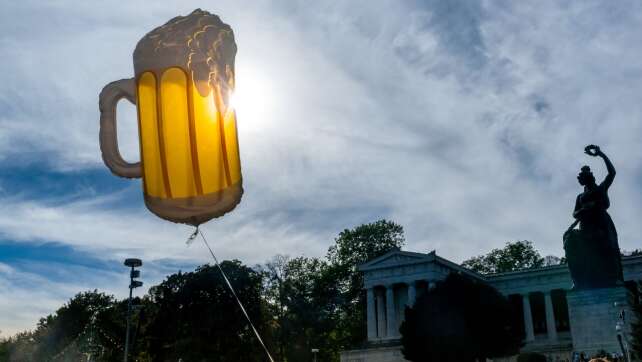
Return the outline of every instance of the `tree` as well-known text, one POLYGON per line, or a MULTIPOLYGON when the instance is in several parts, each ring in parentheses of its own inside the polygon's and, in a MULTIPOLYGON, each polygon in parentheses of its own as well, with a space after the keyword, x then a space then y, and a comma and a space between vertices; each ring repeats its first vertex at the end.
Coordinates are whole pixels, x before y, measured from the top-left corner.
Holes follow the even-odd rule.
POLYGON ((317 258, 300 257, 292 259, 282 256, 277 256, 265 265, 264 269, 265 281, 265 297, 267 306, 274 318, 273 330, 278 352, 279 360, 286 361, 312 360, 311 349, 316 348, 320 350, 318 358, 329 361, 335 359, 336 351, 336 315, 334 306, 339 294, 337 286, 332 278, 328 279, 328 263, 317 258))
POLYGON ((114 315, 115 299, 111 296, 95 290, 79 293, 52 314, 40 319, 35 330, 23 332, 17 334, 0 342, 0 361, 46 361, 54 357, 58 360, 77 360, 86 357, 85 353, 92 351, 96 352, 95 347, 100 346, 100 361, 117 361, 122 359, 122 337, 125 331, 124 324, 124 307, 120 315, 114 315), (117 321, 110 325, 104 321, 117 321), (110 327, 117 330, 110 332, 110 327))
POLYGON ((341 232, 335 240, 335 244, 329 248, 327 255, 329 262, 335 265, 344 265, 349 267, 354 270, 361 264, 386 253, 392 249, 401 248, 405 242, 403 227, 393 222, 383 219, 372 223, 363 224, 352 229, 346 229, 341 232))
POLYGON ((366 296, 363 287, 363 275, 358 270, 359 265, 384 254, 394 249, 400 249, 405 242, 403 227, 393 222, 383 219, 375 222, 361 225, 349 230, 343 230, 335 240, 335 244, 329 248, 327 255, 329 267, 325 272, 325 277, 337 285, 340 292, 339 299, 335 302, 338 315, 337 319, 338 349, 345 349, 362 343, 366 338, 366 321, 365 302, 366 296))
POLYGON ((286 269, 290 258, 284 255, 276 255, 272 260, 266 263, 261 269, 264 281, 264 299, 266 303, 266 307, 275 320, 273 327, 274 341, 278 347, 277 356, 279 360, 285 360, 285 351, 288 346, 287 340, 287 333, 285 324, 287 308, 286 297, 284 290, 285 283, 288 278, 286 269))
MULTIPOLYGON (((73 351, 79 355, 83 352, 81 342, 93 315, 103 312, 109 308, 114 301, 113 296, 107 295, 101 292, 96 290, 79 293, 72 298, 52 315, 40 319, 37 327, 32 336, 34 343, 37 347, 34 352, 35 360, 44 360, 59 353, 65 348, 69 346, 75 348, 68 348, 68 351, 73 351)), ((68 355, 73 352, 67 352, 68 355)))
MULTIPOLYGON (((133 303, 136 307, 133 314, 130 349, 132 359, 143 362, 172 360, 201 361, 208 360, 223 361, 263 361, 265 354, 222 278, 218 268, 206 265, 197 268, 195 272, 173 274, 160 284, 151 288, 149 294, 142 298, 134 298, 133 303)), ((34 332, 24 332, 0 342, 0 356, 9 354, 9 360, 24 361, 49 361, 52 357, 66 361, 86 359, 85 352, 98 351, 98 355, 93 355, 100 361, 122 361, 125 329, 126 299, 117 301, 111 296, 95 291, 78 294, 53 314, 41 319, 34 332)), ((262 294, 262 275, 236 261, 224 261, 221 265, 255 325, 259 330, 265 331, 262 294)))
POLYGON ((2 359, 2 361, 33 361, 37 360, 35 356, 37 348, 35 341, 33 332, 26 331, 24 332, 20 332, 15 335, 4 340, 2 344, 3 357, 7 359, 2 359))
POLYGON ((621 256, 637 256, 642 255, 642 249, 635 249, 631 251, 622 250, 620 253, 621 256))
MULTIPOLYGON (((213 266, 205 265, 197 268, 195 272, 172 274, 160 284, 151 288, 149 294, 148 320, 143 327, 142 341, 151 359, 155 361, 175 360, 196 361, 211 360, 222 361, 263 361, 264 352, 230 292, 218 269, 213 266)), ((238 261, 223 261, 220 266, 225 272, 253 322, 259 330, 265 330, 261 299, 262 285, 262 278, 260 274, 238 261)))
POLYGON ((523 240, 524 241, 508 242, 504 248, 500 249, 494 249, 486 255, 477 256, 464 261, 461 265, 472 270, 483 274, 500 273, 526 269, 537 268, 544 265, 544 258, 542 258, 538 251, 534 249, 531 241, 523 240))
POLYGON ((264 274, 266 286, 266 301, 276 320, 274 327, 279 353, 283 361, 294 361, 311 360, 310 348, 316 348, 320 350, 318 358, 325 361, 337 361, 341 350, 361 344, 365 339, 365 294, 363 290, 363 277, 358 270, 358 266, 393 249, 399 248, 404 244, 403 227, 387 220, 381 220, 342 231, 335 240, 335 244, 329 248, 325 260, 302 257, 291 259, 280 256, 267 263, 264 268, 264 274))
POLYGON ((566 264, 565 259, 566 258, 562 258, 552 255, 548 255, 543 258, 543 261, 542 266, 553 266, 562 264, 566 264))
POLYGON ((11 340, 9 339, 3 339, 1 340, 0 341, 0 361, 5 362, 5 361, 9 361, 10 354, 11 340))
MULTIPOLYGON (((403 228, 394 222, 380 220, 341 231, 325 258, 289 257, 278 256, 262 268, 254 270, 237 261, 225 261, 221 264, 270 350, 281 361, 312 360, 311 348, 319 348, 318 360, 338 361, 340 351, 361 344, 365 339, 365 294, 363 290, 363 278, 357 266, 404 244, 403 228)), ((216 267, 205 265, 192 272, 172 274, 158 285, 152 287, 144 298, 135 298, 130 345, 131 358, 141 361, 171 360, 262 361, 264 353, 216 267)), ((97 343, 103 352, 97 358, 102 361, 116 361, 122 358, 127 300, 118 300, 95 291, 79 294, 55 313, 42 319, 35 331, 21 334, 0 342, 0 355, 8 353, 19 360, 45 360, 65 349, 65 356, 74 359, 97 343), (95 338, 87 338, 94 325, 98 328, 95 338)))
POLYGON ((400 328, 403 354, 405 358, 411 361, 443 361, 464 362, 482 360, 516 354, 519 350, 521 342, 518 331, 518 325, 508 300, 492 287, 486 284, 456 273, 451 273, 445 280, 437 283, 436 287, 430 290, 418 299, 413 307, 407 307, 405 311, 405 319, 400 328))

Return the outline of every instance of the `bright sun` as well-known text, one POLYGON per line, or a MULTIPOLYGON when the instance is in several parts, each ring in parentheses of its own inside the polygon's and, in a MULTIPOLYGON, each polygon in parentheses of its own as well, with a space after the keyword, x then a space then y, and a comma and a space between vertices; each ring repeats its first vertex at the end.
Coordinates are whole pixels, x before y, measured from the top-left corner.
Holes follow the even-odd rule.
POLYGON ((237 72, 236 78, 235 90, 230 99, 231 106, 236 110, 239 121, 239 127, 244 126, 249 126, 252 130, 261 126, 268 113, 268 109, 271 105, 271 97, 267 85, 268 83, 263 76, 248 69, 243 69, 237 72))

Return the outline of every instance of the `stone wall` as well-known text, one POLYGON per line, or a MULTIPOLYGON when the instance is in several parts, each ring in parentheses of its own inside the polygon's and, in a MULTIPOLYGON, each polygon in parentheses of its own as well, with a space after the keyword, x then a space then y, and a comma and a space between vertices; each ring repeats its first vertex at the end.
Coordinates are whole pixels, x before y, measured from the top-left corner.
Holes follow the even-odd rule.
POLYGON ((408 362, 402 355, 400 346, 391 346, 389 347, 370 348, 366 349, 345 351, 341 352, 340 359, 341 362, 408 362))

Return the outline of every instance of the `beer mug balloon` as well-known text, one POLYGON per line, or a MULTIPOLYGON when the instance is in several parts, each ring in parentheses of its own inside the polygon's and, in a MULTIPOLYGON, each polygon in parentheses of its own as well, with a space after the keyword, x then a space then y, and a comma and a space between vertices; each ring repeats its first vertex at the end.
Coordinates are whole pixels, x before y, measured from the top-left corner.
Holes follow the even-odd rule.
POLYGON ((243 192, 235 112, 230 105, 230 97, 234 87, 234 61, 237 50, 232 29, 215 15, 198 9, 187 16, 179 16, 147 34, 139 41, 133 55, 135 78, 116 81, 105 86, 100 95, 100 144, 103 160, 113 173, 121 177, 134 178, 142 177, 144 197, 147 208, 163 219, 196 226, 232 210, 240 201, 243 192), (127 163, 119 153, 116 130, 116 105, 122 97, 137 105, 141 163, 127 163))

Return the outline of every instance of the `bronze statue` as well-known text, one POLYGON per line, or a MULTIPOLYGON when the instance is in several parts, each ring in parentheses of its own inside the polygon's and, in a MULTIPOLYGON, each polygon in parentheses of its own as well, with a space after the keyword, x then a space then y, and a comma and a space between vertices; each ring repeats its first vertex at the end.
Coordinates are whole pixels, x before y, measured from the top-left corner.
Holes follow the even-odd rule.
POLYGON ((576 220, 564 235, 564 245, 569 267, 575 288, 579 289, 608 287, 621 284, 623 279, 622 274, 621 261, 616 228, 607 210, 610 205, 608 190, 614 179, 616 172, 614 167, 608 157, 595 145, 590 145, 585 148, 585 153, 594 157, 601 157, 605 162, 608 174, 602 183, 596 184, 595 178, 588 166, 583 166, 577 178, 580 185, 584 186, 584 191, 577 196, 573 216, 576 220), (579 230, 573 229, 579 222, 579 230))

